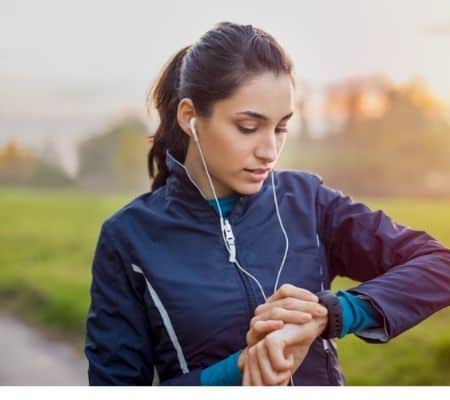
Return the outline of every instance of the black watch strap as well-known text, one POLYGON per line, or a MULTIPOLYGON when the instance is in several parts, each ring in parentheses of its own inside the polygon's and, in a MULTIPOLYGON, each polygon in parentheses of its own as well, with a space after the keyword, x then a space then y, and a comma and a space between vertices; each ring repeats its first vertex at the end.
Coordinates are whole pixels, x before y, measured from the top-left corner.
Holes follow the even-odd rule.
POLYGON ((338 298, 334 292, 330 290, 325 290, 320 292, 316 293, 319 299, 320 304, 327 308, 328 312, 328 322, 326 327, 321 336, 322 338, 329 339, 339 337, 340 333, 342 329, 343 322, 341 306, 338 298))

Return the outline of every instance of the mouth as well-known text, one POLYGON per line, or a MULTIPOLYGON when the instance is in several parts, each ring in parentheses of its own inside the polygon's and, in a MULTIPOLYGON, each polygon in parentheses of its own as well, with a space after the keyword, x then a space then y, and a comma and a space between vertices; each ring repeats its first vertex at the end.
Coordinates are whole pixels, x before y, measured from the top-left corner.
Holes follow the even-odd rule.
POLYGON ((265 173, 265 172, 269 171, 269 168, 265 168, 251 169, 246 168, 245 170, 248 171, 261 174, 265 173))
POLYGON ((247 169, 247 168, 243 170, 247 172, 247 175, 250 179, 251 180, 255 182, 258 182, 267 178, 269 172, 269 168, 249 169, 247 169))

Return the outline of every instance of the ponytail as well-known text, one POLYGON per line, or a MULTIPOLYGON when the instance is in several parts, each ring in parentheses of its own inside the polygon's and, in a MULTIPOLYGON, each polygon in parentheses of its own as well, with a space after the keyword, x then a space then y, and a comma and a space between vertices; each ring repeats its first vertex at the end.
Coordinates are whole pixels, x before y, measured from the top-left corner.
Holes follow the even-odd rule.
POLYGON ((177 53, 173 57, 163 68, 153 87, 151 89, 147 99, 147 106, 149 111, 151 105, 153 104, 158 112, 160 119, 160 123, 154 135, 150 137, 151 147, 147 159, 147 164, 149 175, 153 180, 151 189, 153 191, 164 185, 169 174, 165 161, 166 152, 168 149, 174 157, 183 163, 186 155, 188 143, 188 137, 180 128, 177 121, 177 110, 179 99, 179 90, 180 72, 183 59, 185 55, 191 46, 190 45, 183 48, 177 53))

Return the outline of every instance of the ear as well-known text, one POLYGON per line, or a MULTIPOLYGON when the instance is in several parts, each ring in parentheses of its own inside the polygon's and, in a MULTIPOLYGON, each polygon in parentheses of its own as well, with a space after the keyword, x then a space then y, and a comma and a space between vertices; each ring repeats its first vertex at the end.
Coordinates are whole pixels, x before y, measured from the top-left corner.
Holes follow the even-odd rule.
POLYGON ((180 127, 187 135, 193 139, 193 135, 190 126, 190 122, 191 118, 196 117, 195 108, 191 99, 189 98, 184 98, 178 103, 177 114, 177 121, 180 127))

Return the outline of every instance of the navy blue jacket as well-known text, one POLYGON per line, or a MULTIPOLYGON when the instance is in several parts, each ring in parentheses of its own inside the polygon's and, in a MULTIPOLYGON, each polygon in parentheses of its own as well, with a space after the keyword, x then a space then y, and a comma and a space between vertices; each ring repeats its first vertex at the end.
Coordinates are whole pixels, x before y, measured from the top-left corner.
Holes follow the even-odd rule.
MULTIPOLYGON (((93 385, 151 385, 156 368, 161 385, 200 385, 200 370, 245 347, 245 339, 255 308, 265 301, 255 283, 230 263, 222 238, 217 214, 189 178, 183 166, 168 153, 165 160, 171 175, 164 186, 136 198, 105 221, 102 227, 93 262, 90 310, 88 314, 85 353, 89 362, 89 382, 93 385)), ((375 211, 324 185, 318 175, 293 170, 275 172, 275 182, 281 216, 291 243, 279 284, 288 283, 316 292, 329 288, 334 277, 341 275, 363 282, 349 291, 367 299, 384 318, 386 342, 450 303, 450 251, 426 233, 397 224, 381 211, 375 211)), ((266 179, 261 190, 253 195, 243 195, 236 201, 229 218, 236 238, 237 254, 241 265, 258 278, 267 294, 271 294, 285 246, 284 238, 276 216, 270 179, 266 179)), ((314 341, 305 360, 293 377, 295 385, 336 385, 344 383, 334 343, 319 338, 314 341)), ((363 340, 380 342, 379 337, 367 335, 363 340)))

